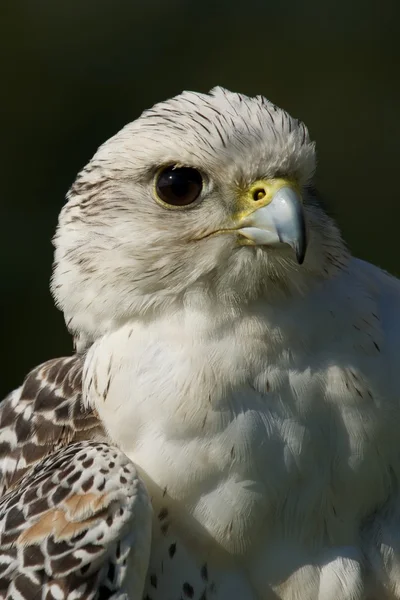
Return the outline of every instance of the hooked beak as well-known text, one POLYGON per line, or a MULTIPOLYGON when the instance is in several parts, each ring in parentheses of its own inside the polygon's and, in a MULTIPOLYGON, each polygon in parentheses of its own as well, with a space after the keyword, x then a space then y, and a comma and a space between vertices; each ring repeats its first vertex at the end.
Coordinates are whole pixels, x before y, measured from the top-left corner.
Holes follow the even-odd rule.
POLYGON ((245 204, 245 209, 238 216, 238 233, 246 239, 246 245, 266 245, 271 246, 283 243, 292 246, 299 264, 303 263, 307 247, 307 235, 304 211, 300 194, 296 187, 289 181, 281 179, 256 182, 240 201, 245 204))

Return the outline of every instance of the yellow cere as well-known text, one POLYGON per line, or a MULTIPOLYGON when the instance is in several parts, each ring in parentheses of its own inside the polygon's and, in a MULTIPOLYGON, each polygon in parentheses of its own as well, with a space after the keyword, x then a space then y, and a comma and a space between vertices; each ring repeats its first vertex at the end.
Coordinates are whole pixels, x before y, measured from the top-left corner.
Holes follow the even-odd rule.
POLYGON ((279 178, 273 178, 275 179, 258 180, 253 183, 250 187, 240 193, 238 197, 237 204, 238 211, 235 216, 238 221, 246 217, 259 208, 266 206, 272 201, 277 191, 283 187, 290 187, 300 194, 299 186, 297 184, 294 180, 279 178))

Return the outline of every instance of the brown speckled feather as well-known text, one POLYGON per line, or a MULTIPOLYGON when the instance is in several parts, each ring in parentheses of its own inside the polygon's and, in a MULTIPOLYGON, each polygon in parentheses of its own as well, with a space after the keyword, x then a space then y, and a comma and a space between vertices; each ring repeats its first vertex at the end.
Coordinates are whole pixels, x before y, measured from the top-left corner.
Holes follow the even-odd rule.
POLYGON ((97 417, 82 406, 81 397, 83 357, 77 355, 70 357, 50 360, 34 369, 27 376, 22 386, 10 394, 0 405, 0 497, 9 487, 14 485, 28 469, 54 451, 74 441, 85 439, 93 439, 99 441, 106 441, 105 433, 97 417))
POLYGON ((130 556, 138 550, 137 535, 132 523, 135 511, 146 508, 145 493, 134 466, 124 454, 115 447, 103 443, 82 441, 64 447, 37 465, 19 482, 18 486, 0 499, 0 598, 17 600, 36 598, 63 600, 68 598, 85 599, 109 598, 122 589, 125 583, 130 556), (121 486, 121 476, 126 483, 121 486))
POLYGON ((27 600, 33 599, 54 600, 124 599, 133 590, 141 590, 128 596, 139 600, 146 571, 150 538, 151 508, 147 494, 132 462, 107 439, 100 422, 93 413, 83 407, 81 394, 83 357, 78 356, 49 361, 33 370, 20 388, 14 391, 0 406, 0 470, 1 480, 0 517, 0 599, 27 600))

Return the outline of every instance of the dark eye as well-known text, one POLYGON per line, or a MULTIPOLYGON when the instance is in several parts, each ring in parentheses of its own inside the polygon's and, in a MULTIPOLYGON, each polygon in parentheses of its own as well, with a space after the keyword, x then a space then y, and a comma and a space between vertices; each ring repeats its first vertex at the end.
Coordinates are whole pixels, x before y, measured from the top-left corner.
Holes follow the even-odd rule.
POLYGON ((192 204, 199 196, 202 190, 203 183, 201 174, 196 169, 188 167, 176 167, 170 166, 161 171, 156 182, 156 192, 160 200, 167 204, 174 206, 186 206, 192 204))

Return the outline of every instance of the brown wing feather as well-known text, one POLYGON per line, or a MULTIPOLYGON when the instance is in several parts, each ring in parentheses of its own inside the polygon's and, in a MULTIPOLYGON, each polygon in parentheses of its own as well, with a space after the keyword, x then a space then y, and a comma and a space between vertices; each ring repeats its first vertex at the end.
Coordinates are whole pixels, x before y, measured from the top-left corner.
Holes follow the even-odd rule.
POLYGON ((86 600, 129 597, 127 591, 140 590, 133 596, 139 600, 146 573, 151 533, 151 510, 149 498, 132 462, 117 448, 104 443, 81 441, 62 448, 30 470, 0 501, 0 599, 86 600))
POLYGON ((10 394, 0 405, 0 497, 12 486, 16 484, 31 467, 56 450, 74 441, 86 439, 105 441, 107 436, 95 414, 83 407, 81 394, 83 357, 79 355, 51 360, 30 371, 22 386, 10 394))

